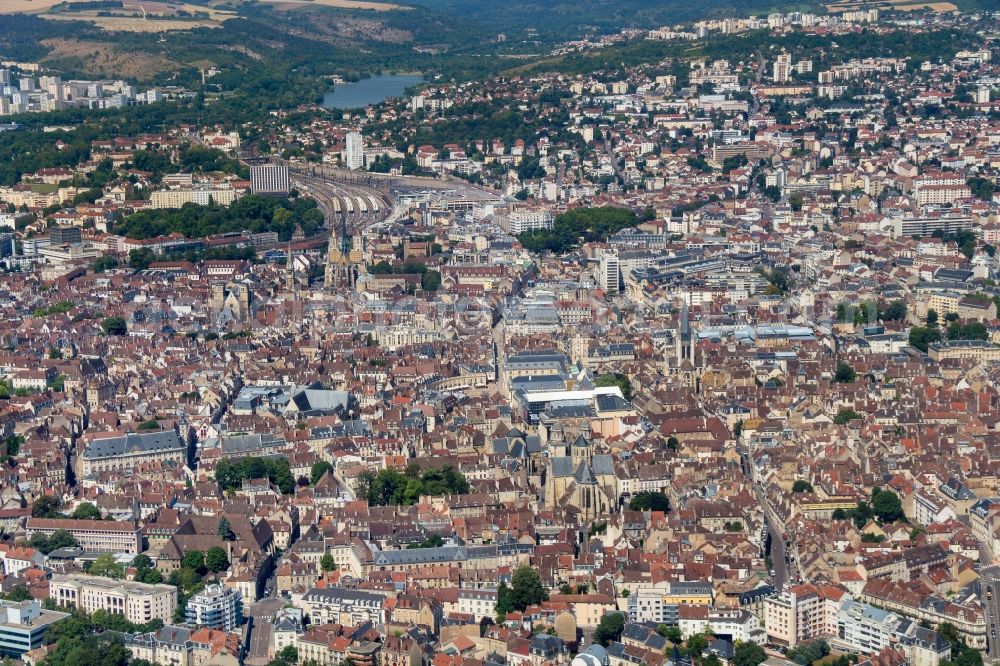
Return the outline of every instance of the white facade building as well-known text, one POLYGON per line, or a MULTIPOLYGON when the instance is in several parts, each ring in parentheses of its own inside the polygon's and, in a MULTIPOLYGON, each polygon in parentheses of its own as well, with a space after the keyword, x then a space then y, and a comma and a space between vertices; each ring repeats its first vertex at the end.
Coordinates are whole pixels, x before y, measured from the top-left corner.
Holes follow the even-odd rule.
POLYGON ((344 160, 346 167, 352 170, 362 169, 364 166, 364 144, 362 136, 359 132, 349 132, 346 136, 346 145, 344 155, 344 160))
POLYGON ((256 194, 288 194, 290 187, 288 166, 267 164, 251 166, 250 171, 252 192, 256 194))
POLYGON ((185 618, 188 625, 193 626, 200 626, 227 631, 235 631, 242 623, 242 594, 236 589, 219 584, 209 586, 190 598, 186 607, 185 618))

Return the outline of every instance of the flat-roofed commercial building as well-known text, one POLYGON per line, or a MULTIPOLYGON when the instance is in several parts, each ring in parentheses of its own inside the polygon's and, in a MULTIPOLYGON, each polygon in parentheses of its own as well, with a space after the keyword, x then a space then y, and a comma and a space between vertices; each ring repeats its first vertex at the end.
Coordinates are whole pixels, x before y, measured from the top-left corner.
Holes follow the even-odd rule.
POLYGON ((67 617, 68 613, 42 609, 37 599, 20 602, 0 602, 0 654, 6 657, 20 658, 24 653, 42 646, 49 627, 59 621, 67 617))
POLYGON ((50 582, 50 597, 60 606, 72 605, 89 613, 102 610, 124 616, 130 622, 141 624, 157 619, 167 622, 172 621, 177 604, 177 587, 165 584, 147 584, 88 575, 73 574, 57 575, 50 582))
POLYGON ((27 524, 26 532, 29 539, 38 532, 50 537, 56 530, 65 530, 72 534, 83 549, 93 551, 138 554, 141 550, 141 532, 132 522, 70 519, 48 519, 30 517, 27 524))

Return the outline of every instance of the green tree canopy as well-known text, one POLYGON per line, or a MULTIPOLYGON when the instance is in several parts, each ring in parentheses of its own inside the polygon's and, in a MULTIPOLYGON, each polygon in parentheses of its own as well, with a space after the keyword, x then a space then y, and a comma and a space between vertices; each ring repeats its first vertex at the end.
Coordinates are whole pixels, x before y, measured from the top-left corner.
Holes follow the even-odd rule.
POLYGON ((986 201, 990 201, 996 188, 994 181, 988 178, 980 177, 975 177, 967 180, 967 184, 970 188, 973 196, 986 201))
MULTIPOLYGON (((919 350, 926 353, 930 345, 941 340, 941 331, 935 326, 913 326, 909 332, 909 344, 919 350)), ((935 314, 935 323, 936 321, 936 312, 935 314)))
POLYGON ((337 568, 335 560, 331 553, 327 552, 322 557, 320 561, 320 566, 322 571, 326 572, 335 570, 337 568))
POLYGON ((190 569, 201 574, 206 570, 205 558, 203 552, 196 550, 191 550, 184 554, 182 561, 182 566, 190 569))
MULTIPOLYGON (((256 233, 273 231, 277 233, 281 241, 289 241, 298 224, 308 236, 316 235, 323 223, 323 215, 314 200, 308 197, 286 198, 255 195, 245 195, 228 206, 216 204, 204 205, 189 203, 178 209, 148 209, 136 212, 114 227, 115 232, 131 239, 145 239, 177 232, 189 238, 200 238, 214 234, 248 230, 256 233)), ((140 265, 134 265, 130 254, 130 268, 141 269, 140 265)))
POLYGON ((636 511, 657 511, 670 512, 670 503, 669 499, 665 493, 658 491, 641 491, 633 496, 629 503, 629 510, 636 511))
POLYGON ((56 550, 64 548, 75 548, 79 547, 79 543, 75 537, 67 530, 63 529, 59 529, 54 531, 48 539, 48 545, 51 550, 56 550))
POLYGON ((513 598, 513 593, 511 588, 507 585, 505 581, 501 581, 498 587, 498 591, 496 609, 498 622, 502 622, 504 617, 509 613, 514 611, 513 598))
POLYGON ((828 655, 831 652, 828 644, 824 639, 819 639, 811 641, 800 643, 788 651, 787 658, 802 666, 808 666, 828 655))
POLYGON ((541 229, 526 231, 519 235, 518 239, 525 248, 535 252, 550 251, 556 254, 562 254, 577 247, 580 243, 581 239, 585 242, 604 241, 611 235, 625 228, 633 226, 639 221, 635 214, 626 209, 609 207, 578 208, 556 216, 552 229, 541 229))
POLYGON ((84 519, 99 520, 103 518, 100 511, 93 503, 87 502, 83 502, 75 508, 72 514, 72 518, 77 519, 84 519))
POLYGON ((624 615, 618 612, 609 612, 602 617, 598 626, 593 633, 593 638, 594 642, 606 647, 611 643, 620 640, 624 627, 624 615))
POLYGON ((311 466, 310 473, 310 482, 314 485, 328 472, 333 471, 333 465, 326 461, 318 461, 311 466))
POLYGON ((105 334, 116 336, 124 336, 127 332, 127 323, 123 318, 115 316, 106 318, 102 321, 101 326, 105 334))
POLYGON ((686 644, 688 655, 696 659, 701 656, 701 655, 708 646, 708 641, 706 636, 701 633, 697 633, 687 639, 686 644))
POLYGON ((842 360, 837 362, 834 381, 838 383, 851 383, 855 381, 857 376, 853 368, 845 361, 842 360))
POLYGON ((60 511, 61 503, 59 499, 55 497, 44 495, 40 495, 32 504, 32 516, 36 518, 56 518, 61 517, 60 511))
POLYGON ((538 571, 528 566, 521 566, 514 573, 511 580, 511 602, 514 610, 523 611, 529 606, 538 604, 548 599, 548 592, 543 586, 538 571))
POLYGON ((18 602, 31 600, 33 598, 28 588, 22 584, 18 584, 2 595, 2 598, 8 601, 18 602))
POLYGON ((767 656, 763 648, 756 643, 747 641, 740 641, 735 645, 733 664, 735 666, 758 666, 766 660, 767 656))
POLYGON ((232 490, 239 489, 245 480, 264 478, 275 484, 283 494, 291 494, 295 486, 295 481, 286 458, 270 458, 251 456, 237 459, 223 459, 216 465, 215 478, 223 490, 232 490))
POLYGON ((115 256, 109 255, 103 255, 96 260, 92 265, 92 269, 97 273, 102 273, 119 267, 119 261, 115 256))
POLYGON ((276 656, 266 665, 269 666, 295 666, 298 662, 298 649, 294 646, 290 645, 285 647, 274 655, 276 656))
POLYGON ((406 549, 415 549, 436 548, 444 545, 444 540, 439 534, 432 534, 421 541, 416 543, 409 544, 406 549))
POLYGON ((132 270, 141 271, 149 268, 150 264, 156 260, 156 256, 150 248, 138 248, 130 250, 128 257, 128 265, 132 270))
POLYGON ((139 554, 134 557, 132 561, 132 566, 140 570, 153 568, 154 564, 153 560, 147 554, 139 554))
POLYGON ((399 505, 414 505, 422 495, 430 495, 434 496, 464 494, 468 493, 470 488, 468 482, 462 474, 448 466, 438 469, 429 469, 423 470, 412 464, 403 472, 390 468, 380 470, 377 475, 369 473, 362 475, 359 488, 360 494, 366 498, 370 504, 376 506, 399 505))
POLYGON ((125 570, 123 566, 117 562, 114 556, 110 552, 97 557, 90 566, 89 573, 95 576, 101 576, 118 580, 124 578, 125 574, 125 570))
POLYGON ((227 541, 234 539, 233 531, 229 520, 224 516, 220 518, 217 527, 217 535, 227 541))
POLYGON ((907 307, 905 301, 901 300, 895 300, 884 309, 881 314, 882 319, 886 321, 901 321, 905 320, 907 313, 907 307))
POLYGON ((845 409, 841 409, 834 418, 833 422, 838 425, 845 425, 852 420, 863 418, 861 415, 852 409, 849 408, 845 409))
POLYGON ((893 522, 904 517, 901 501, 897 494, 888 490, 881 490, 876 488, 873 494, 872 502, 871 506, 874 513, 883 523, 893 522))
POLYGON ((230 563, 226 551, 222 548, 218 546, 213 546, 205 553, 205 564, 208 570, 215 573, 219 573, 228 570, 230 563))
POLYGON ((622 373, 608 373, 599 376, 593 384, 598 387, 611 387, 615 386, 619 387, 625 400, 631 402, 633 395, 631 383, 627 376, 622 373))

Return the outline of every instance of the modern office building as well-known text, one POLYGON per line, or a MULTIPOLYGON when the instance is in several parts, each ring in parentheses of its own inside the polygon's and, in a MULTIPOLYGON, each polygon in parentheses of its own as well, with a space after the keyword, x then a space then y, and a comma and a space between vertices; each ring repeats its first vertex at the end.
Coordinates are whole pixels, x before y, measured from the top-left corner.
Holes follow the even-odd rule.
POLYGON ((77 245, 82 243, 82 233, 80 227, 61 227, 57 226, 50 229, 49 233, 50 245, 77 245))
POLYGON ((90 614, 100 609, 123 616, 132 623, 143 624, 159 618, 167 623, 172 620, 177 604, 177 587, 166 584, 148 584, 89 575, 73 574, 60 575, 56 573, 50 582, 50 597, 60 606, 74 606, 90 614))
POLYGON ((288 167, 283 165, 266 164, 250 166, 251 191, 255 194, 288 194, 290 187, 288 167))
POLYGON ((186 622, 190 627, 199 626, 226 631, 235 631, 242 623, 242 595, 237 589, 218 584, 208 586, 202 591, 190 598, 186 607, 186 622))
POLYGON ((25 653, 42 646, 49 627, 68 616, 68 613, 42 609, 37 599, 20 602, 12 602, 0 601, 0 652, 4 657, 19 658, 25 653))
POLYGON ((0 258, 4 258, 16 255, 16 241, 13 233, 0 233, 0 258))

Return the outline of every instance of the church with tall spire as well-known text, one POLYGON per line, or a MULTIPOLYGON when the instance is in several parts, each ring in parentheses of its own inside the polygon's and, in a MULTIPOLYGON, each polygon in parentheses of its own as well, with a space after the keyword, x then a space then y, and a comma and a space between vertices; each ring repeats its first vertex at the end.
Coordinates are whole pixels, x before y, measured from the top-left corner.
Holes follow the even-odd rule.
POLYGON ((348 234, 346 222, 342 218, 338 235, 331 235, 329 243, 324 276, 325 280, 324 284, 327 289, 338 287, 353 287, 360 271, 362 256, 360 242, 355 243, 348 234))
POLYGON ((668 354, 664 360, 664 374, 679 383, 696 391, 700 390, 700 360, 697 354, 696 337, 691 328, 688 306, 685 301, 681 306, 676 327, 673 333, 673 355, 668 354))
POLYGON ((618 507, 618 494, 612 455, 604 454, 595 455, 589 423, 585 422, 579 427, 579 433, 572 441, 566 437, 562 423, 556 420, 551 423, 541 424, 540 428, 547 428, 546 441, 550 452, 549 467, 545 476, 545 499, 547 508, 559 507, 578 513, 581 523, 592 522, 600 516, 616 511, 618 507))

